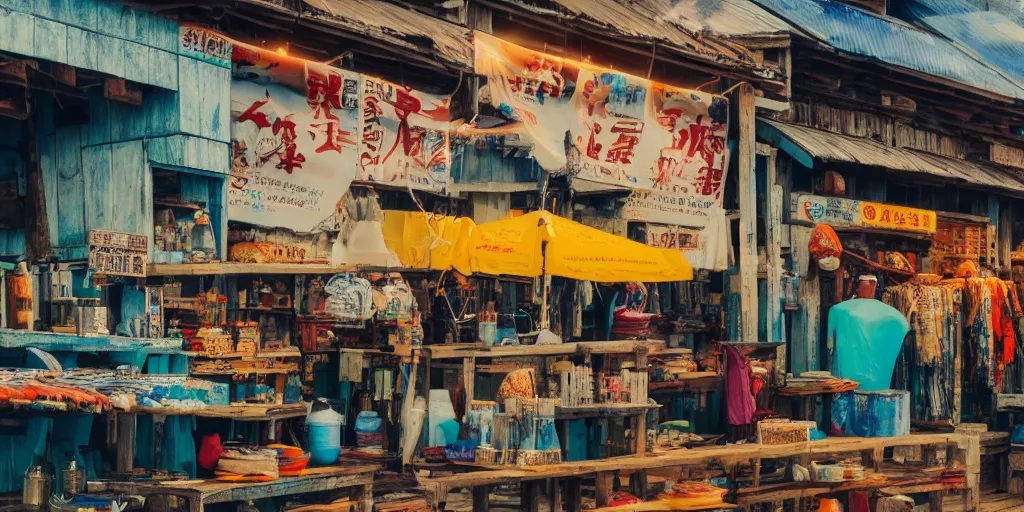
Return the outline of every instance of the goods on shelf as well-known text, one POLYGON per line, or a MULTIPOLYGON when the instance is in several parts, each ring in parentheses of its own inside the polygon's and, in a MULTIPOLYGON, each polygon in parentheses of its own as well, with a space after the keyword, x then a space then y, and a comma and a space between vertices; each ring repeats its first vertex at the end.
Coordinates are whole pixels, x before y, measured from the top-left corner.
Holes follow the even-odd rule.
POLYGON ((11 372, 5 371, 0 374, 0 409, 30 412, 71 412, 102 413, 110 410, 111 404, 106 396, 90 389, 59 383, 47 383, 34 379, 32 372, 11 372))

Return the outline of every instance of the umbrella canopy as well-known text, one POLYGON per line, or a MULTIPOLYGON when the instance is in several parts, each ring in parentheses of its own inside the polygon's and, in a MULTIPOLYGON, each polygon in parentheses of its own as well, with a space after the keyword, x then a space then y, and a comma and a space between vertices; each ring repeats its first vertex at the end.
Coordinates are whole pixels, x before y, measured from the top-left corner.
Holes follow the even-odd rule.
POLYGON ((573 279, 603 282, 660 282, 692 280, 693 270, 681 252, 656 248, 586 226, 545 211, 537 211, 520 216, 478 225, 472 229, 466 253, 455 258, 454 264, 457 270, 466 274, 475 272, 496 275, 509 275, 536 277, 544 273, 573 279))

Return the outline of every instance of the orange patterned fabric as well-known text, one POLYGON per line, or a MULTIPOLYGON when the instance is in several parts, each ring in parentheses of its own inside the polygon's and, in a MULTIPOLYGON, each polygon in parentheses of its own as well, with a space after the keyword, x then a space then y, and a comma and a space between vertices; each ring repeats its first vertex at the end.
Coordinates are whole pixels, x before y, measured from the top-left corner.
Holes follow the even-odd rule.
POLYGON ((832 271, 838 269, 842 252, 842 246, 838 236, 832 227, 824 224, 816 225, 809 239, 808 245, 810 254, 823 270, 832 271))

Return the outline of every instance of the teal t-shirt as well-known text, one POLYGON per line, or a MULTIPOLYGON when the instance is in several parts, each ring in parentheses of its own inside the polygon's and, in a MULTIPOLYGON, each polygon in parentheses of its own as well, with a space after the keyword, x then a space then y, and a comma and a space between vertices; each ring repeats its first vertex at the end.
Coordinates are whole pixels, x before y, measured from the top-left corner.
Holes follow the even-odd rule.
POLYGON ((895 363, 909 329, 907 319, 896 309, 882 302, 872 299, 852 299, 833 306, 829 311, 827 336, 834 340, 830 371, 835 376, 860 382, 859 389, 869 391, 890 389, 890 385, 895 363))

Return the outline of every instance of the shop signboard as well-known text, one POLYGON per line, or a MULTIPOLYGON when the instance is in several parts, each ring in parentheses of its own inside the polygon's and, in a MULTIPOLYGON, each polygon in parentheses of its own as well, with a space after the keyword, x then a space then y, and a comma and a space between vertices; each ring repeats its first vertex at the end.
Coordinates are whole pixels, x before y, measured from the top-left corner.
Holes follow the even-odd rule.
POLYGON ((936 232, 937 221, 936 212, 928 210, 843 198, 819 196, 810 194, 794 194, 791 205, 791 216, 792 220, 842 227, 859 227, 927 234, 932 234, 936 232))
POLYGON ((148 237, 134 234, 97 230, 91 230, 89 234, 88 255, 88 267, 94 274, 140 277, 146 277, 146 270, 148 247, 148 237))

